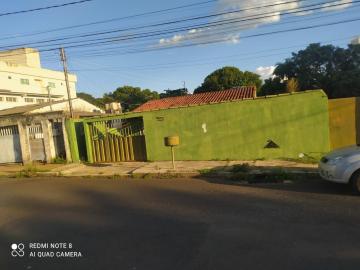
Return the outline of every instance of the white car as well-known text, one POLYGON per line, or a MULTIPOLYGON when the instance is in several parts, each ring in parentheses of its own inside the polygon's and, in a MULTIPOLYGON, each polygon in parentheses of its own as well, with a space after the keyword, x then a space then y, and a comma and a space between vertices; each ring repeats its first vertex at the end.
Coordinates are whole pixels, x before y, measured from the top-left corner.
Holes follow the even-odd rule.
POLYGON ((334 182, 341 183, 350 183, 356 193, 360 193, 360 146, 356 145, 338 149, 337 149, 329 153, 320 159, 319 168, 320 175, 323 179, 334 182))

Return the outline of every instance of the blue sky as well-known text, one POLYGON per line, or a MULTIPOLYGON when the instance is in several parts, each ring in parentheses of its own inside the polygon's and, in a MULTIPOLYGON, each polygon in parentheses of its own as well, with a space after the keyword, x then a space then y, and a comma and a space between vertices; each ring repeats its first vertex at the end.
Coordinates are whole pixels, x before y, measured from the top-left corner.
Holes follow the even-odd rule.
MULTIPOLYGON (((42 50, 53 49, 42 53, 42 62, 45 67, 61 70, 56 47, 87 43, 86 39, 112 38, 110 43, 67 49, 70 70, 78 75, 78 91, 83 91, 98 96, 124 85, 129 85, 152 89, 160 92, 166 89, 174 89, 182 87, 184 80, 190 91, 201 84, 205 76, 218 68, 228 65, 235 66, 241 69, 262 73, 265 77, 274 65, 310 43, 317 42, 345 47, 353 37, 360 35, 360 21, 290 32, 253 37, 259 34, 360 18, 360 3, 349 0, 332 1, 310 0, 295 1, 283 0, 281 5, 269 6, 277 1, 271 0, 219 0, 164 12, 124 19, 123 17, 203 2, 207 0, 155 0, 151 1, 139 0, 126 1, 108 0, 94 0, 90 2, 44 11, 8 16, 0 16, 1 26, 0 32, 2 47, 10 47, 31 43, 31 47, 38 47, 42 50), (161 25, 162 23, 227 12, 227 14, 183 22, 161 25), (53 31, 54 29, 105 20, 116 19, 110 22, 93 24, 89 26, 53 31), (159 35, 124 40, 124 36, 139 35, 146 35, 155 31, 160 31, 159 35), (201 28, 198 24, 209 24, 231 20, 236 21, 228 25, 213 25, 201 28), (71 39, 55 41, 48 43, 35 43, 52 39, 59 39, 73 35, 71 39), (99 32, 120 30, 124 31, 98 36, 99 32), (169 29, 184 27, 184 31, 173 31, 166 33, 169 29), (318 10, 300 12, 313 7, 318 10), (85 34, 90 36, 82 38, 77 36, 85 34), (254 9, 265 5, 269 7, 254 9), (159 26, 148 27, 154 23, 159 26)), ((2 2, 1 13, 71 2, 75 0, 14 0, 2 2)))

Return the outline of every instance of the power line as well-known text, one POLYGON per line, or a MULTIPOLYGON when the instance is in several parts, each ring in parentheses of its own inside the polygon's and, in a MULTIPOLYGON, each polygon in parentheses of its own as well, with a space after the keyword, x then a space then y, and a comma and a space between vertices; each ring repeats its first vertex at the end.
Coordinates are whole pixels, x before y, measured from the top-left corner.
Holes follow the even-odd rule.
MULTIPOLYGON (((86 51, 83 50, 79 53, 86 53, 82 56, 86 56, 85 57, 113 55, 117 53, 120 49, 126 49, 130 47, 133 48, 134 46, 135 45, 130 43, 129 45, 120 46, 109 48, 103 49, 105 48, 95 50, 91 49, 86 51), (96 52, 100 52, 100 54, 96 54, 96 52), (88 52, 89 52, 89 54, 85 54, 88 52)), ((223 35, 230 34, 234 33, 234 29, 231 27, 227 28, 222 28, 216 31, 212 31, 209 33, 196 37, 187 37, 183 39, 182 38, 182 42, 190 42, 188 41, 196 42, 197 39, 211 38, 214 35, 219 35, 219 34, 223 35)), ((266 25, 265 27, 275 27, 280 25, 298 23, 296 22, 304 21, 304 19, 299 20, 287 21, 279 23, 275 25, 266 25)), ((319 16, 314 18, 308 19, 306 19, 307 21, 336 15, 340 15, 338 14, 330 14, 332 15, 319 16)), ((144 46, 150 46, 154 44, 152 43, 147 42, 147 43, 138 44, 144 46)), ((241 27, 250 26, 254 24, 245 24, 247 25, 242 24, 241 27)), ((169 47, 171 45, 159 45, 156 47, 163 47, 167 46, 169 47)))
MULTIPOLYGON (((274 27, 286 24, 290 24, 300 22, 305 20, 307 21, 320 19, 328 17, 337 16, 344 14, 334 13, 331 14, 321 15, 309 18, 304 18, 300 19, 281 22, 280 22, 276 24, 271 24, 263 26, 263 28, 270 27, 274 27)), ((80 54, 80 55, 87 56, 96 56, 96 53, 99 52, 104 53, 104 48, 100 49, 96 49, 82 50, 81 51, 80 53, 86 53, 84 54, 80 54), (87 53, 91 53, 90 54, 86 54, 87 53)), ((119 49, 125 49, 130 47, 134 47, 134 45, 130 43, 129 45, 119 46, 114 47, 106 48, 106 53, 111 52, 116 53, 114 52, 118 52, 119 49)), ((217 34, 221 34, 232 33, 229 31, 234 31, 229 26, 229 30, 225 31, 215 32, 216 35, 217 34)), ((139 43, 139 45, 143 46, 147 46, 153 44, 148 42, 146 43, 139 43)), ((214 32, 210 33, 212 34, 202 35, 200 38, 211 36, 214 32)), ((357 7, 356 8, 360 7, 360 5, 356 5, 358 6, 353 6, 354 8, 357 7)), ((184 41, 190 41, 195 39, 188 39, 184 41)), ((222 28, 222 30, 226 30, 228 28, 222 28)), ((245 25, 241 25, 241 27, 247 26, 245 25)), ((73 58, 74 57, 74 53, 72 53, 73 58)), ((353 10, 357 12, 359 11, 353 10)), ((151 39, 148 40, 151 41, 151 39)))
MULTIPOLYGON (((240 37, 243 39, 257 37, 283 33, 290 32, 305 30, 323 27, 335 25, 352 22, 359 21, 360 21, 360 17, 355 19, 338 21, 339 22, 334 22, 322 24, 308 26, 304 27, 294 28, 283 30, 274 31, 244 36, 240 37)), ((201 45, 208 45, 227 41, 227 39, 225 38, 220 38, 218 39, 214 39, 209 41, 193 43, 191 44, 182 44, 174 46, 168 47, 160 47, 145 49, 133 50, 125 51, 122 53, 118 53, 115 55, 123 55, 140 53, 165 50, 177 48, 191 47, 201 45)), ((73 46, 69 46, 68 48, 75 47, 73 46)), ((111 55, 110 53, 109 56, 111 55)))
MULTIPOLYGON (((244 38, 248 38, 269 35, 283 33, 287 32, 304 30, 309 29, 322 27, 340 24, 352 22, 360 20, 360 18, 354 18, 356 19, 338 21, 324 24, 312 25, 304 27, 287 29, 285 30, 281 30, 256 34, 252 35, 244 36, 241 37, 244 38)), ((134 50, 126 51, 120 55, 127 54, 138 53, 145 52, 161 50, 165 49, 185 47, 190 47, 196 45, 212 44, 215 43, 227 41, 224 39, 214 39, 214 40, 203 42, 199 42, 195 44, 185 44, 176 46, 168 47, 164 47, 154 48, 139 50, 134 50)), ((108 42, 100 42, 88 44, 83 44, 73 45, 65 47, 66 48, 79 48, 98 45, 101 45, 108 42)), ((38 50, 42 52, 58 50, 58 48, 49 48, 47 49, 38 50)), ((4 56, 0 56, 1 57, 6 57, 4 56)), ((24 53, 19 53, 22 54, 24 53)))
MULTIPOLYGON (((356 19, 338 21, 336 22, 326 23, 324 24, 312 25, 304 27, 294 28, 269 32, 255 34, 244 36, 242 36, 242 39, 256 37, 276 34, 288 32, 305 30, 310 29, 335 25, 352 22, 359 21, 360 21, 360 18, 354 18, 356 19)), ((125 51, 125 52, 121 54, 116 54, 119 55, 130 54, 147 52, 154 51, 169 49, 187 47, 191 47, 197 45, 201 45, 212 44, 226 41, 226 39, 213 39, 215 40, 192 44, 185 44, 176 46, 168 47, 162 47, 154 49, 140 50, 125 51)), ((47 52, 51 51, 58 50, 58 48, 51 48, 47 49, 39 50, 39 52, 47 52)), ((20 53, 18 54, 12 54, 12 56, 25 54, 24 53, 20 53)), ((69 47, 64 47, 66 48, 70 48, 75 46, 67 46, 69 47)), ((4 56, 0 56, 1 57, 6 57, 4 56)), ((80 45, 76 45, 77 47, 80 45)))
POLYGON ((138 17, 143 16, 152 15, 156 14, 163 13, 180 9, 184 9, 190 7, 191 7, 208 4, 209 3, 217 2, 217 0, 211 0, 209 1, 199 2, 191 4, 179 6, 171 8, 164 9, 153 11, 136 14, 127 16, 110 19, 106 20, 98 21, 82 24, 75 25, 64 27, 56 28, 38 32, 19 35, 7 37, 0 39, 1 40, 5 40, 22 37, 26 37, 55 32, 71 29, 74 29, 89 26, 108 23, 111 22, 124 20, 138 17))
MULTIPOLYGON (((89 42, 82 45, 105 44, 123 41, 138 39, 146 37, 151 37, 175 33, 183 31, 188 31, 194 29, 202 29, 210 27, 216 27, 231 24, 250 21, 254 21, 273 17, 277 12, 266 12, 268 13, 256 14, 241 18, 219 20, 214 22, 197 24, 185 27, 181 27, 162 30, 149 31, 141 33, 122 35, 124 36, 115 36, 85 40, 66 42, 51 44, 40 46, 36 44, 50 43, 56 41, 61 41, 73 38, 73 37, 58 38, 54 39, 44 40, 36 42, 16 44, 0 47, 0 49, 6 49, 10 47, 18 47, 34 45, 40 48, 52 46, 62 46, 70 44, 89 42), (100 42, 92 42, 93 41, 102 41, 100 42)), ((136 30, 150 27, 154 27, 167 25, 187 21, 190 19, 186 19, 184 20, 177 20, 162 24, 158 24, 148 25, 116 30, 76 36, 76 38, 81 38, 108 34, 116 32, 122 32, 132 30, 136 30)), ((322 9, 323 2, 321 3, 313 4, 302 7, 303 9, 295 8, 284 10, 283 15, 288 15, 317 10, 322 9)), ((338 3, 338 1, 332 1, 333 4, 329 7, 336 7, 346 5, 350 3, 358 3, 360 0, 357 1, 338 3)), ((229 11, 226 13, 217 13, 222 15, 227 14, 231 14, 235 12, 239 12, 240 10, 235 11, 229 11)), ((68 48, 77 47, 77 45, 73 45, 66 47, 68 48)), ((214 15, 201 16, 207 18, 214 15)), ((195 21, 201 17, 194 17, 195 21)), ((289 3, 291 2, 283 2, 281 4, 289 3)), ((279 5, 279 4, 273 4, 270 6, 279 5)), ((290 1, 294 3, 299 1, 290 1)))
MULTIPOLYGON (((221 22, 215 24, 197 25, 193 25, 188 27, 171 29, 172 30, 158 31, 144 33, 139 36, 126 36, 122 38, 111 37, 111 38, 96 39, 84 41, 77 42, 61 43, 48 45, 44 47, 53 46, 57 46, 66 44, 70 44, 67 48, 90 47, 94 45, 102 45, 121 41, 125 41, 142 38, 147 37, 151 37, 169 34, 177 33, 181 31, 187 31, 191 30, 195 28, 200 29, 208 28, 210 26, 219 26, 231 24, 241 22, 247 21, 247 19, 241 19, 239 20, 234 20, 230 22, 226 21, 226 22, 219 21, 221 22), (74 45, 74 43, 87 42, 89 41, 96 41, 94 42, 85 43, 74 45)), ((335 24, 350 22, 355 20, 343 20, 335 24)), ((291 14, 303 12, 304 10, 291 12, 291 14)), ((265 17, 260 17, 256 19, 261 19, 265 17)), ((290 31, 289 29, 285 31, 290 31)), ((323 25, 327 26, 328 24, 323 25)), ((360 2, 360 0, 359 1, 356 2, 360 2)), ((290 14, 290 12, 287 13, 290 14)))
POLYGON ((31 9, 15 11, 12 12, 0 13, 0 17, 5 16, 13 15, 17 14, 21 14, 26 13, 50 9, 63 7, 73 5, 94 1, 95 0, 82 0, 78 1, 70 2, 56 5, 41 7, 31 9))
MULTIPOLYGON (((196 20, 207 19, 219 16, 227 15, 261 8, 265 8, 277 6, 286 4, 302 2, 303 1, 309 1, 307 0, 295 0, 291 1, 283 2, 267 5, 251 7, 223 12, 202 16, 198 16, 189 18, 173 20, 165 22, 158 23, 147 25, 138 26, 119 29, 108 31, 99 32, 95 32, 88 34, 76 35, 72 36, 53 39, 44 40, 36 42, 11 45, 5 47, 18 47, 35 44, 42 43, 46 43, 56 41, 65 40, 75 38, 81 38, 100 35, 130 31, 155 27, 163 26, 180 23, 192 21, 196 20)), ((313 4, 305 7, 316 6, 320 4, 313 4)), ((337 3, 339 1, 335 0, 331 2, 337 3)), ((252 15, 245 18, 253 17, 255 15, 252 15)), ((294 8, 290 10, 294 10, 298 8, 294 8)), ((271 12, 273 17, 274 12, 271 12)), ((326 1, 321 4, 327 3, 326 1)), ((269 12, 264 14, 270 14, 269 12)), ((4 48, 4 46, 0 48, 4 48)))
MULTIPOLYGON (((204 61, 219 59, 215 63, 228 58, 232 60, 237 57, 242 56, 256 55, 262 53, 286 50, 294 48, 302 47, 308 45, 307 43, 304 43, 285 47, 262 50, 251 52, 236 54, 229 55, 227 56, 204 58, 191 61, 175 61, 158 64, 145 65, 137 66, 128 66, 110 67, 97 65, 99 66, 99 68, 81 69, 72 69, 72 72, 83 71, 117 71, 123 69, 128 69, 143 70, 147 68, 149 69, 158 68, 179 67, 179 65, 184 64, 190 65, 198 63, 201 64, 205 63, 204 61)), ((348 40, 353 36, 348 36, 342 38, 312 42, 310 43, 321 43, 339 41, 348 40)), ((92 62, 86 66, 92 66, 93 64, 92 62)), ((213 63, 215 62, 206 62, 209 63, 213 63)), ((240 58, 243 59, 245 58, 240 58)))
MULTIPOLYGON (((360 18, 354 18, 356 19, 344 20, 336 22, 327 23, 302 27, 295 28, 282 30, 268 32, 256 34, 249 35, 245 36, 241 36, 242 39, 271 35, 284 33, 288 32, 292 32, 317 28, 324 27, 341 24, 353 22, 358 21, 360 21, 360 18)), ((160 50, 167 49, 179 48, 186 47, 190 47, 198 45, 204 45, 218 43, 227 41, 227 39, 216 39, 212 41, 210 41, 202 42, 194 44, 186 44, 170 47, 163 47, 158 49, 138 50, 128 51, 123 54, 129 54, 147 52, 160 50)))

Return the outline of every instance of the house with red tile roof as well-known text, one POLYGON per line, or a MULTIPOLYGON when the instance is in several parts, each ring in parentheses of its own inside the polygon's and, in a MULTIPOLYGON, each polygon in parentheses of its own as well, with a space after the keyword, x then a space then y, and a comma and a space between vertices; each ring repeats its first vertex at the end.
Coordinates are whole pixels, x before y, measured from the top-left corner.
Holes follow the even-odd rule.
POLYGON ((140 112, 171 108, 184 107, 188 106, 205 104, 220 103, 226 101, 233 101, 245 99, 251 99, 256 98, 256 86, 245 86, 243 87, 239 87, 233 88, 226 90, 209 92, 189 95, 184 96, 172 97, 155 100, 151 100, 141 105, 133 110, 133 112, 140 112))

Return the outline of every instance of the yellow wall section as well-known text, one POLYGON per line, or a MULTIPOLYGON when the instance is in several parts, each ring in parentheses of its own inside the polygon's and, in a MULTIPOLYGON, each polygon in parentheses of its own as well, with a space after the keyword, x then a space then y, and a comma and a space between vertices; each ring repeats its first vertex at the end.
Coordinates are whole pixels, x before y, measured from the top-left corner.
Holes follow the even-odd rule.
POLYGON ((357 109, 356 102, 356 98, 344 98, 340 99, 335 99, 329 100, 329 114, 330 122, 329 120, 330 136, 330 143, 331 149, 334 149, 350 145, 356 144, 356 113, 357 109))

